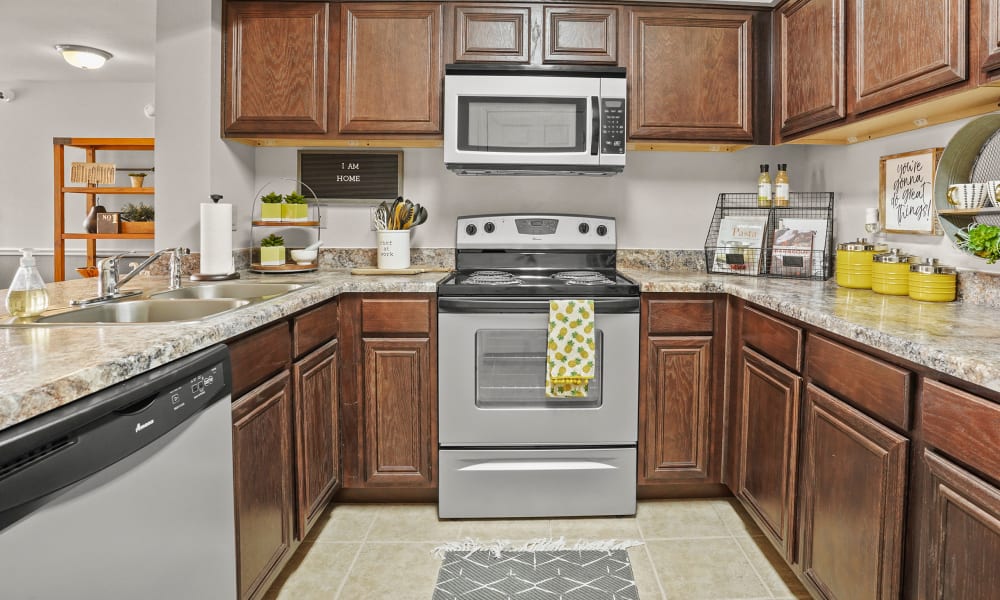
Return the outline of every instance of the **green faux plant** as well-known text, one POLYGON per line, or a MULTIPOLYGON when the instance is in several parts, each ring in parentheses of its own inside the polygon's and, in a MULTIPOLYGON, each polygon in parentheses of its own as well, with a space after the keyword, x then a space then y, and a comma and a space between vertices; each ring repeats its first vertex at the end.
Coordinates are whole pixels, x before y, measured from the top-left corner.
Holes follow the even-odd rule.
POLYGON ((271 192, 261 197, 261 202, 267 204, 276 204, 281 203, 283 199, 283 195, 273 192, 271 192))
POLYGON ((972 223, 968 227, 957 232, 959 248, 987 260, 988 264, 993 264, 1000 260, 1000 227, 981 223, 972 223))
POLYGON ((283 197, 286 204, 307 204, 305 197, 303 195, 293 191, 283 197))
POLYGON ((126 204, 122 209, 120 215, 121 220, 129 222, 145 222, 154 221, 155 213, 153 207, 141 202, 138 205, 131 203, 126 204))
POLYGON ((282 236, 271 234, 261 240, 261 247, 275 247, 284 246, 284 240, 282 236))

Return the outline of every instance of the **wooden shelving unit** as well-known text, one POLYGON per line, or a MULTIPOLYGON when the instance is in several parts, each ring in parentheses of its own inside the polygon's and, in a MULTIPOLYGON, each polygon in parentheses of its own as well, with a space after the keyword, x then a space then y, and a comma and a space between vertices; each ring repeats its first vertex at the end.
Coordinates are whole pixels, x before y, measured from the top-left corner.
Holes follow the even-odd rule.
POLYGON ((85 209, 79 213, 81 219, 87 215, 97 202, 97 195, 141 195, 152 196, 155 192, 153 187, 144 187, 139 188, 90 185, 67 185, 65 151, 66 147, 79 148, 85 150, 85 162, 100 162, 97 155, 98 151, 154 151, 154 138, 53 138, 54 152, 54 281, 65 281, 66 240, 86 239, 87 255, 87 264, 91 266, 96 262, 97 241, 107 239, 154 239, 154 233, 132 234, 107 234, 75 233, 66 231, 66 196, 77 194, 85 196, 85 209))

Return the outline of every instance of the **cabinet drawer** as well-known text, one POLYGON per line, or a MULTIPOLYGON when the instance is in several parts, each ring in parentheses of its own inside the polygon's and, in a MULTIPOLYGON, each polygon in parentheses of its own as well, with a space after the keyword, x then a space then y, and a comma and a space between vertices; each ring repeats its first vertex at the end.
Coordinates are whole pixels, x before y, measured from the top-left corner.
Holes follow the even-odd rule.
POLYGON ((378 299, 364 298, 361 303, 362 329, 363 333, 429 333, 431 324, 430 320, 432 307, 430 300, 426 298, 412 299, 378 299))
POLYGON ((647 321, 649 334, 685 334, 712 333, 714 320, 714 301, 710 299, 700 300, 687 300, 653 299, 648 301, 647 321))
POLYGON ((807 368, 810 379, 822 387, 860 408, 902 429, 908 429, 911 421, 910 397, 912 384, 910 372, 820 336, 810 335, 807 347, 807 368))
POLYGON ((322 305, 297 315, 294 319, 292 324, 294 356, 298 358, 328 341, 337 337, 339 328, 339 313, 337 300, 333 300, 322 305))
POLYGON ((744 307, 741 332, 743 342, 796 372, 800 371, 802 366, 802 345, 803 333, 800 328, 790 325, 776 318, 749 307, 744 307))
POLYGON ((227 344, 230 351, 233 375, 233 398, 239 397, 260 383, 282 370, 290 367, 290 345, 289 324, 284 321, 261 329, 227 344))
POLYGON ((922 420, 925 440, 927 444, 935 447, 959 461, 979 470, 993 479, 1000 481, 1000 455, 996 450, 1000 445, 1000 405, 980 397, 932 380, 924 380, 922 396, 922 420))

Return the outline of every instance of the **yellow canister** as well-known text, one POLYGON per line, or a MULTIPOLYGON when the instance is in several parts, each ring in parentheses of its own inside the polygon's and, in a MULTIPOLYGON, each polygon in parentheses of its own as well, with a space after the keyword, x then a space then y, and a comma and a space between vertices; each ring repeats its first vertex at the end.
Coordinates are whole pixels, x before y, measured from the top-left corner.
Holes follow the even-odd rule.
POLYGON ((873 256, 878 253, 883 253, 887 251, 887 245, 870 243, 863 237, 855 241, 842 243, 837 246, 836 265, 836 280, 838 285, 849 288, 868 289, 872 287, 872 272, 873 256))
POLYGON ((939 265, 937 259, 927 259, 923 262, 911 264, 909 276, 909 296, 917 300, 939 302, 948 302, 956 299, 956 268, 948 266, 939 265))
POLYGON ((909 287, 910 265, 916 261, 916 257, 903 253, 898 248, 894 248, 885 253, 875 254, 873 258, 871 277, 871 288, 874 292, 882 294, 903 296, 908 295, 909 287))

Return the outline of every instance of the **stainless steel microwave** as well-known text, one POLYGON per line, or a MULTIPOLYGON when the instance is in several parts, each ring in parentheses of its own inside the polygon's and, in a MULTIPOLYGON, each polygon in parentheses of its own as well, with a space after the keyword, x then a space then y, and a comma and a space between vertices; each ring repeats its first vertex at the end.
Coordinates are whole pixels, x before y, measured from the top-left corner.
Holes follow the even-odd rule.
POLYGON ((459 174, 573 174, 612 175, 623 171, 626 157, 626 74, 624 68, 576 66, 539 69, 505 65, 446 65, 445 81, 444 159, 447 168, 459 174))

